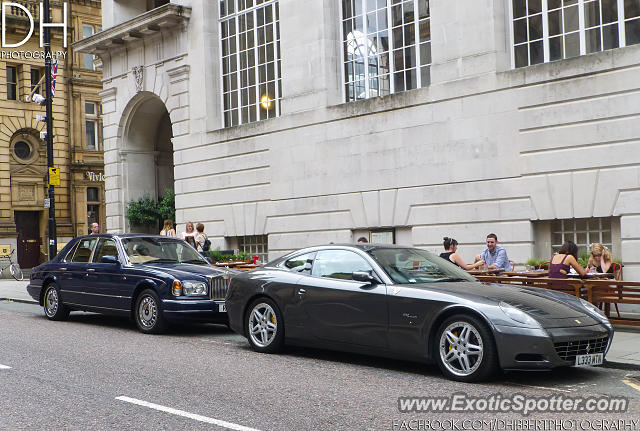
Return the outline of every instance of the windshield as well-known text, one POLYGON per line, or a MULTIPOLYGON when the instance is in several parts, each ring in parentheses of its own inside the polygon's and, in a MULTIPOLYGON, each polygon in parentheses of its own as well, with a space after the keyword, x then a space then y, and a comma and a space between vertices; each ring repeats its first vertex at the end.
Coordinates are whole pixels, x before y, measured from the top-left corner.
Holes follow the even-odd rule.
POLYGON ((173 263, 209 264, 203 257, 184 241, 170 238, 144 237, 135 237, 131 238, 123 238, 122 241, 130 262, 134 264, 168 262, 166 263, 173 263))
POLYGON ((374 258, 393 280, 396 283, 402 284, 425 283, 453 281, 476 281, 476 279, 457 266, 425 250, 405 248, 374 248, 367 252, 374 258))

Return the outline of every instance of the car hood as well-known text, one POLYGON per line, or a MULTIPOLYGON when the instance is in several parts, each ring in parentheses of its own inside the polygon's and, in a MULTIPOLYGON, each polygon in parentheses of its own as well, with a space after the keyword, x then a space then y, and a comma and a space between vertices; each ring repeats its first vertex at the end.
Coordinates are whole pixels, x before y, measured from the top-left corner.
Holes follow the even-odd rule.
POLYGON ((219 275, 224 273, 224 270, 210 265, 203 265, 180 263, 149 263, 147 264, 140 264, 138 268, 145 268, 150 269, 168 274, 178 279, 184 280, 195 275, 204 277, 212 275, 219 275))
POLYGON ((582 326, 593 325, 600 323, 585 310, 583 311, 578 299, 570 295, 546 289, 532 287, 512 285, 462 281, 460 282, 450 282, 418 284, 405 286, 417 287, 435 293, 445 293, 459 299, 459 301, 474 304, 483 304, 496 305, 503 301, 525 312, 534 318, 544 327, 550 328, 555 327, 582 326))

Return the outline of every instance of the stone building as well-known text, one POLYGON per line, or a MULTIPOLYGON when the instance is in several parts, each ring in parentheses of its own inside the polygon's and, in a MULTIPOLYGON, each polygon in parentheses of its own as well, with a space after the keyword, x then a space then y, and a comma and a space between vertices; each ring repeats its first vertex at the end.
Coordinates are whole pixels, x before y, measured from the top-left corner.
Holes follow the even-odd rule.
POLYGON ((274 257, 308 244, 354 241, 360 237, 440 250, 443 236, 456 237, 467 261, 484 248, 485 235, 494 231, 516 264, 533 257, 547 258, 569 238, 585 249, 591 242, 603 242, 624 262, 624 277, 640 279, 640 175, 639 126, 640 0, 462 0, 457 2, 417 0, 190 0, 138 3, 104 0, 102 32, 74 45, 80 50, 100 56, 104 65, 103 107, 108 231, 127 231, 126 203, 145 194, 155 195, 168 184, 175 186, 178 223, 203 221, 215 248, 237 248, 274 257))
MULTIPOLYGON (((46 124, 36 118, 45 115, 45 108, 27 100, 32 93, 45 94, 43 50, 40 46, 39 15, 39 1, 22 1, 16 2, 24 7, 6 6, 6 40, 1 49, 0 62, 0 243, 17 251, 18 262, 25 268, 33 267, 47 258, 48 211, 44 206, 44 200, 47 196, 47 162, 46 145, 40 134, 46 130, 46 124), (28 38, 31 17, 34 27, 33 34, 28 38)), ((59 244, 63 244, 73 236, 87 233, 89 220, 104 221, 104 168, 101 144, 100 118, 98 93, 102 87, 100 71, 95 68, 93 55, 73 53, 69 44, 99 31, 101 24, 101 5, 99 1, 76 0, 64 2, 51 2, 51 22, 63 23, 64 3, 67 8, 67 43, 65 48, 63 31, 59 28, 52 29, 52 52, 58 56, 58 72, 53 102, 54 144, 54 166, 60 168, 61 184, 55 190, 57 231, 59 244)))

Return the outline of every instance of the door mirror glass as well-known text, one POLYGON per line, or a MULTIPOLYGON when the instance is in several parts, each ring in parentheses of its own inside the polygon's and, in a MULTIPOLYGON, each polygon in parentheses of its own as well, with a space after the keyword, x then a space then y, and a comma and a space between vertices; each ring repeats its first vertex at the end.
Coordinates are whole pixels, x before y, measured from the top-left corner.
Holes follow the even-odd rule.
POLYGON ((375 281, 375 279, 371 274, 371 273, 364 271, 357 271, 352 273, 352 279, 355 281, 371 283, 375 281))
POLYGON ((106 256, 102 256, 100 260, 100 263, 113 264, 118 264, 119 262, 116 256, 110 255, 104 255, 106 256))

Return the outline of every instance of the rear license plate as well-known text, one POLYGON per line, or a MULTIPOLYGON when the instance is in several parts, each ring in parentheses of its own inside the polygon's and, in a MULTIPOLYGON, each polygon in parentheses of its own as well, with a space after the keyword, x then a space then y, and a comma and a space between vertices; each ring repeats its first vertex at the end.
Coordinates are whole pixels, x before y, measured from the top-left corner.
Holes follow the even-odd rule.
POLYGON ((226 309, 226 304, 218 304, 218 311, 220 312, 224 312, 228 311, 226 309))
POLYGON ((584 366, 590 366, 599 365, 603 364, 603 353, 599 353, 595 354, 577 355, 576 357, 575 364, 573 364, 577 367, 584 366))

